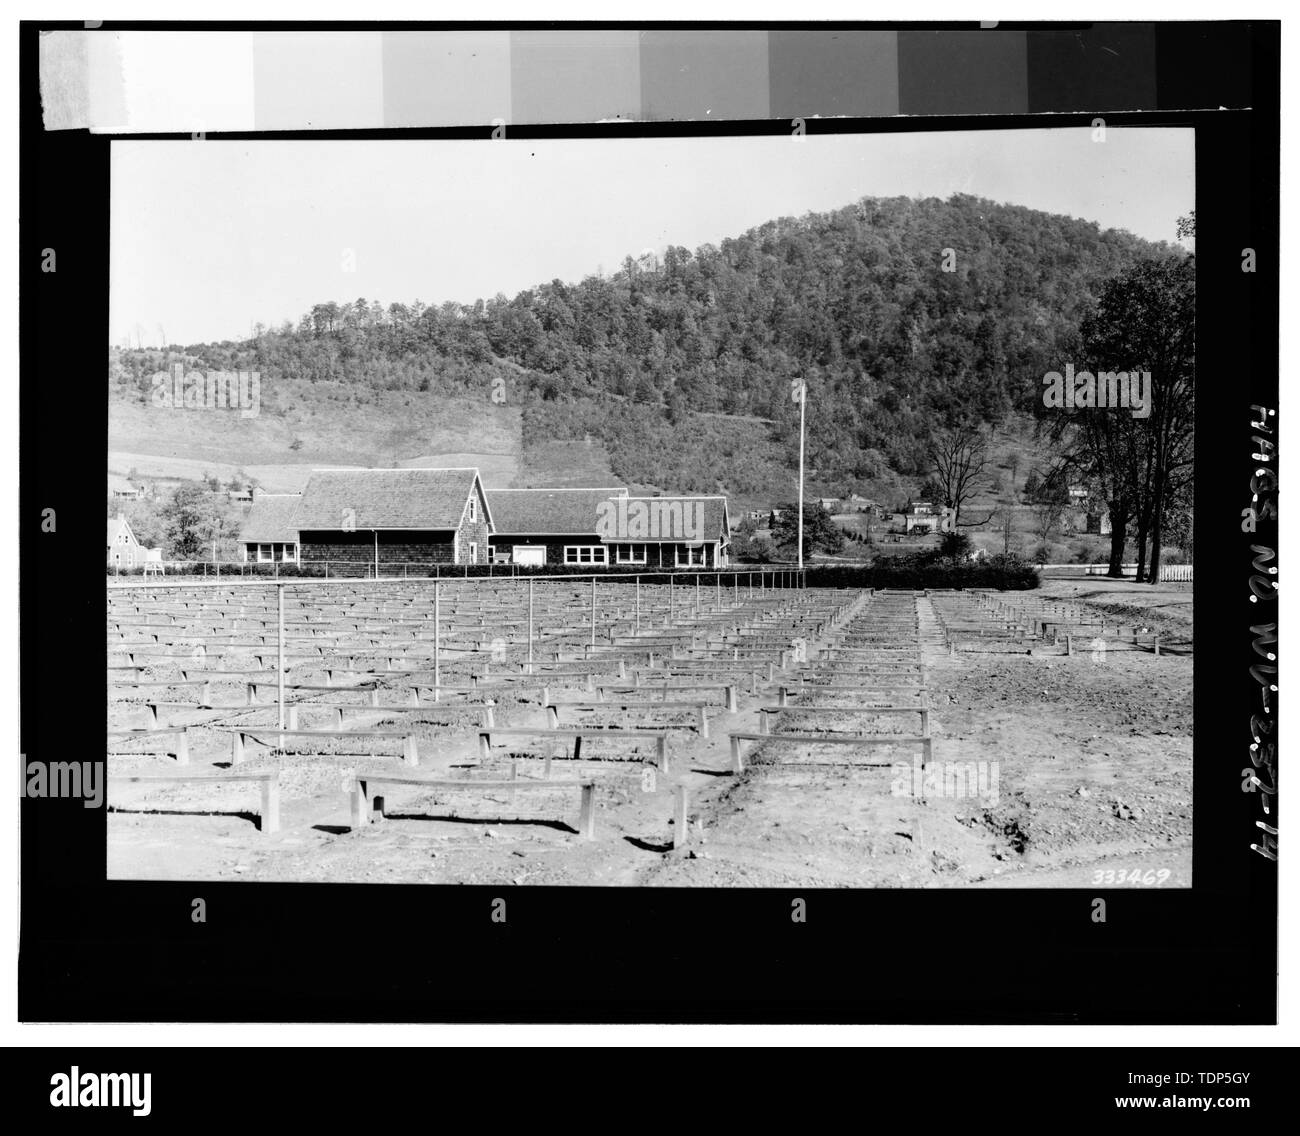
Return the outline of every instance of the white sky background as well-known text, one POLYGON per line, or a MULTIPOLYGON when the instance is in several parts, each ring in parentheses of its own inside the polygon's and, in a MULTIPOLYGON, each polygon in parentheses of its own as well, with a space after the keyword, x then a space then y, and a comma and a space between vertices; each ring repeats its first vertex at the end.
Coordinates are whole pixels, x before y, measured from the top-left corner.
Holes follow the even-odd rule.
POLYGON ((1174 241, 1176 218, 1194 209, 1194 131, 1184 128, 1109 128, 1099 144, 1089 128, 805 137, 532 141, 114 141, 112 148, 110 338, 116 344, 139 328, 144 344, 183 344, 247 336, 254 321, 274 326, 325 301, 468 302, 558 279, 573 283, 601 268, 608 274, 647 248, 721 242, 767 220, 842 207, 864 196, 937 196, 961 192, 1090 220, 1153 240, 1174 241), (343 271, 347 249, 354 251, 355 272, 343 271))

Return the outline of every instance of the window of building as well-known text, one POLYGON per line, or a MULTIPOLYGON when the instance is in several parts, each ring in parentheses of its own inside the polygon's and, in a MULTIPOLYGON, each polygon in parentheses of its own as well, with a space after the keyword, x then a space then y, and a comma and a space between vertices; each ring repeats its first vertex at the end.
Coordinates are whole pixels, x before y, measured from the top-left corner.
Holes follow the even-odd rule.
POLYGON ((471 496, 469 500, 468 513, 468 520, 471 522, 477 522, 477 500, 475 496, 471 496))
POLYGON ((608 548, 603 545, 581 545, 579 546, 565 546, 564 553, 564 564, 593 565, 608 565, 608 548))
POLYGON ((680 567, 705 566, 705 545, 678 545, 676 552, 676 565, 680 567))
POLYGON ((620 544, 615 546, 615 561, 619 564, 628 564, 643 565, 647 563, 647 546, 643 544, 620 544))
POLYGON ((292 563, 296 563, 298 559, 298 547, 296 543, 287 543, 282 546, 282 558, 284 562, 292 563))
POLYGON ((258 562, 272 562, 274 559, 273 544, 258 544, 258 562))

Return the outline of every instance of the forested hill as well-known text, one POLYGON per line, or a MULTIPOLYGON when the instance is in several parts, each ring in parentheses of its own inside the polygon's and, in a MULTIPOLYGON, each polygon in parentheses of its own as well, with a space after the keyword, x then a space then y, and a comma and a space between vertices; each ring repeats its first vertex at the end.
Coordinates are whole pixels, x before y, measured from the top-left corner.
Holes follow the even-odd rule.
MULTIPOLYGON (((479 392, 524 405, 524 447, 548 439, 591 435, 605 442, 620 479, 690 491, 763 492, 775 469, 788 468, 797 442, 797 409, 790 397, 792 379, 808 380, 808 458, 813 480, 831 491, 922 471, 931 431, 961 419, 997 424, 1013 409, 1030 409, 1040 398, 1042 373, 1060 366, 1058 355, 1094 301, 1099 285, 1145 256, 1182 255, 1180 250, 1087 222, 960 195, 947 200, 867 199, 835 212, 776 220, 715 246, 667 248, 659 257, 628 258, 613 275, 549 284, 468 304, 381 304, 365 301, 320 303, 294 327, 260 330, 249 342, 193 345, 183 352, 199 369, 260 369, 268 386, 279 376, 442 394, 479 392), (727 447, 727 421, 703 413, 750 417, 732 433, 744 443, 727 447)), ((159 352, 124 351, 115 355, 119 388, 145 390, 159 352)))

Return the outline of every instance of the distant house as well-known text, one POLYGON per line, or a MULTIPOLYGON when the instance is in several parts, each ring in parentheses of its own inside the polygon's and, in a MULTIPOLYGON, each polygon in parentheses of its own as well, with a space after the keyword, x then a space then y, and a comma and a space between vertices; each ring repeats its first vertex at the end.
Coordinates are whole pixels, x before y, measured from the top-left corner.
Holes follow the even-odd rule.
POLYGON ((231 503, 252 503, 255 499, 255 491, 251 487, 243 489, 232 489, 227 491, 228 499, 231 503))
POLYGON ((826 497, 817 499, 820 507, 829 513, 836 513, 840 511, 841 507, 841 500, 838 498, 830 498, 826 497))
POLYGON ((1112 526, 1108 510, 1102 512, 1090 513, 1086 514, 1086 533, 1096 535, 1112 535, 1112 526))
POLYGON ((628 559, 617 559, 621 552, 625 557, 633 554, 617 547, 612 551, 602 540, 598 530, 601 502, 628 496, 625 487, 608 488, 521 489, 493 490, 487 492, 494 526, 489 538, 493 562, 530 567, 562 565, 601 565, 636 562, 628 559))
POLYGON ((848 498, 842 500, 841 508, 848 511, 873 515, 880 515, 881 511, 877 503, 856 493, 851 493, 848 498))
POLYGON ((945 506, 939 506, 927 501, 909 501, 902 515, 902 522, 907 533, 917 532, 932 533, 952 531, 952 520, 953 510, 945 506))
POLYGON ((299 558, 297 510, 302 494, 272 494, 258 493, 239 535, 242 559, 247 562, 274 563, 297 563, 299 558))
POLYGON ((142 499, 145 495, 144 488, 119 475, 108 473, 108 496, 113 499, 136 500, 142 499))
POLYGON ((930 502, 924 501, 913 502, 909 500, 902 515, 903 524, 907 533, 918 532, 927 532, 932 533, 938 531, 940 517, 935 508, 930 502))
POLYGON ((298 502, 294 516, 301 563, 347 562, 381 571, 385 565, 399 574, 405 565, 458 564, 487 564, 490 552, 489 535, 492 525, 489 505, 477 468, 406 468, 400 469, 314 470, 298 502))
POLYGON ((107 566, 122 569, 131 569, 144 562, 145 551, 137 540, 129 524, 123 515, 119 513, 118 517, 107 519, 107 566))

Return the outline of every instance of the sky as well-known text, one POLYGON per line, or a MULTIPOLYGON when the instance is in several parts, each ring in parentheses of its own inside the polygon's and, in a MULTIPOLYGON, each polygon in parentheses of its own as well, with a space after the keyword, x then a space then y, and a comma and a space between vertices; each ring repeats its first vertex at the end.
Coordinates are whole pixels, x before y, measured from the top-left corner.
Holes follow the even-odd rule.
POLYGON ((254 323, 295 322, 317 302, 356 300, 435 304, 513 294, 553 279, 575 282, 600 270, 612 274, 627 256, 672 245, 714 244, 774 218, 840 208, 866 196, 946 197, 959 192, 1089 220, 1154 240, 1175 241, 1176 219, 1194 209, 1194 133, 1190 128, 1107 128, 1104 141, 1094 141, 1090 128, 788 137, 523 141, 116 141, 112 144, 110 334, 113 343, 185 344, 246 337, 254 323))

